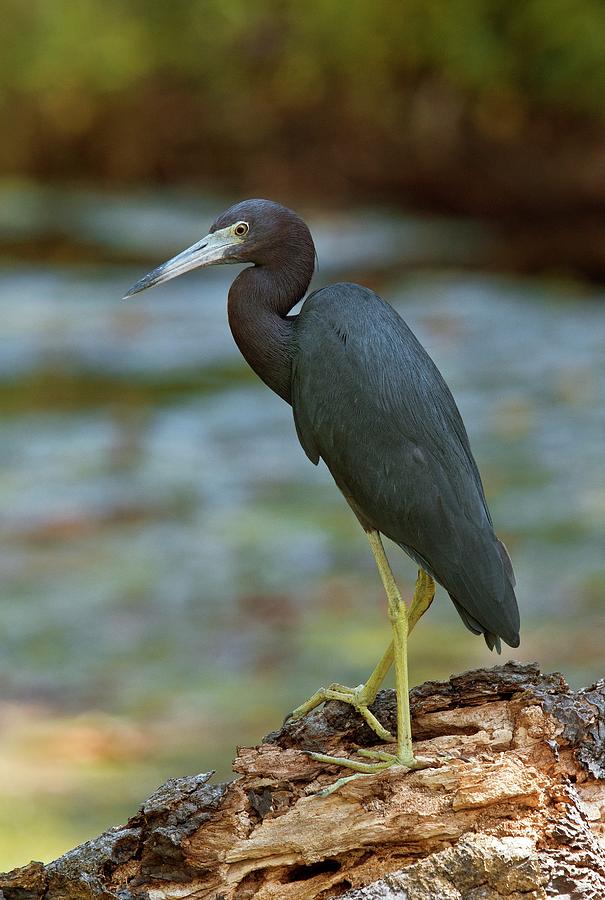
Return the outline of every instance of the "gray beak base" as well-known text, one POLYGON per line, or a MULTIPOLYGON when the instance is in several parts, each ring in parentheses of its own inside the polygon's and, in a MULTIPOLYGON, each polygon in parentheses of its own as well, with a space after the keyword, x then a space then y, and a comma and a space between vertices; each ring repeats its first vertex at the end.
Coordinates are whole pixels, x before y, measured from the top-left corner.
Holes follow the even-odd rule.
POLYGON ((136 294, 165 282, 195 268, 205 267, 232 261, 224 259, 226 251, 230 248, 240 244, 241 240, 227 228, 209 234, 193 245, 147 274, 139 280, 128 290, 123 299, 126 299, 136 294))

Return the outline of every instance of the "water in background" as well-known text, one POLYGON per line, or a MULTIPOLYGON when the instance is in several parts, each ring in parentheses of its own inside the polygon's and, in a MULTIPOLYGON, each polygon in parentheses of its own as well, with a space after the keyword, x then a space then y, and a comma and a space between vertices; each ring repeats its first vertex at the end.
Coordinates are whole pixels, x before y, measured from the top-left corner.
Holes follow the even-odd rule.
MULTIPOLYGON (((54 855, 126 816, 163 778, 213 768, 226 777, 234 745, 255 741, 323 682, 360 682, 390 638, 383 599, 364 536, 324 468, 311 466, 297 442, 289 408, 249 372, 231 339, 226 320, 226 294, 235 268, 216 268, 192 274, 122 303, 119 297, 145 271, 201 236, 222 204, 198 198, 136 196, 123 201, 83 193, 34 190, 23 185, 0 190, 0 238, 8 250, 0 271, 0 405, 3 421, 0 448, 0 632, 0 791, 0 868, 54 855), (38 263, 40 248, 65 262, 38 263)), ((522 646, 511 655, 560 670, 576 685, 603 675, 603 627, 605 620, 605 307, 601 294, 562 282, 529 281, 463 272, 459 266, 482 257, 487 239, 475 227, 364 211, 341 216, 310 216, 321 266, 313 286, 340 279, 364 280, 393 302, 439 365, 457 398, 479 463, 495 522, 515 561, 523 619, 522 646)), ((497 661, 463 626, 441 590, 437 601, 412 638, 411 675, 414 682, 497 661)), ((416 573, 412 563, 390 546, 394 566, 408 595, 416 573)))

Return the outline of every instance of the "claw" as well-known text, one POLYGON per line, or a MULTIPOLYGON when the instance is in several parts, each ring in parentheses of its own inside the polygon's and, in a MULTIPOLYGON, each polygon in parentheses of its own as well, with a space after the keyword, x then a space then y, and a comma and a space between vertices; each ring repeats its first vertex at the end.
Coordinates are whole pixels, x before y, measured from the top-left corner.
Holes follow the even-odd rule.
POLYGON ((386 742, 392 742, 396 739, 380 722, 374 714, 368 709, 368 699, 366 695, 366 686, 362 684, 354 688, 335 683, 326 688, 320 689, 305 703, 295 709, 287 716, 285 721, 291 720, 296 721, 304 716, 321 704, 330 700, 336 700, 353 706, 379 738, 386 742))
POLYGON ((339 779, 331 785, 317 792, 316 796, 323 798, 329 796, 345 784, 358 778, 383 772, 388 769, 395 766, 402 767, 409 771, 414 771, 435 766, 435 760, 424 757, 403 757, 383 751, 359 749, 355 751, 362 757, 379 760, 373 764, 348 758, 307 751, 311 759, 330 765, 335 765, 354 770, 355 774, 343 777, 339 779))

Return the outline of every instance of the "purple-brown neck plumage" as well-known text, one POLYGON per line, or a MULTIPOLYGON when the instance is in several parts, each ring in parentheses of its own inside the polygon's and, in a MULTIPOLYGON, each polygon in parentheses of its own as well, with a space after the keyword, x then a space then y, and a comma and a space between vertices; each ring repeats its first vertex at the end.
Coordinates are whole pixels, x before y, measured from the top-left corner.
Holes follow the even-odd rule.
POLYGON ((272 251, 262 263, 258 263, 242 271, 234 281, 229 292, 228 305, 229 324, 234 338, 243 356, 254 371, 272 390, 289 403, 291 402, 291 367, 293 356, 293 321, 287 318, 288 313, 305 294, 313 274, 315 252, 313 242, 306 226, 301 222, 303 228, 287 235, 272 251))

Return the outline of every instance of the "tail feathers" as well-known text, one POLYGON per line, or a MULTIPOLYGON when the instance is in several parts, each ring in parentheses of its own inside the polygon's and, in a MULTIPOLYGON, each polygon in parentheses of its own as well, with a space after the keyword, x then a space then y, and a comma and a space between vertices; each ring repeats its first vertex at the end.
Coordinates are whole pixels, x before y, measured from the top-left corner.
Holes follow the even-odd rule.
POLYGON ((518 647, 520 642, 519 632, 520 622, 519 612, 514 590, 515 578, 511 560, 506 547, 491 531, 491 546, 486 558, 484 540, 480 541, 476 558, 484 560, 484 566, 479 568, 479 574, 485 576, 485 568, 489 576, 477 578, 470 570, 454 571, 446 581, 439 577, 436 566, 432 566, 417 551, 402 543, 401 548, 438 582, 446 588, 453 603, 466 627, 475 634, 482 634, 489 649, 501 654, 501 641, 514 648, 518 647), (466 599, 473 612, 469 611, 450 591, 466 599), (482 624, 478 616, 490 625, 482 624))
POLYGON ((484 638, 487 645, 491 652, 495 649, 498 654, 501 654, 502 647, 501 646, 501 641, 500 637, 491 633, 486 631, 484 634, 484 638))
POLYGON ((488 648, 501 653, 501 640, 512 647, 518 647, 520 642, 519 634, 520 618, 514 587, 515 579, 512 564, 506 546, 492 533, 492 539, 489 543, 483 539, 475 545, 475 554, 471 557, 469 565, 449 578, 448 591, 453 602, 466 627, 476 634, 483 634, 488 648))
MULTIPOLYGON (((483 634, 486 643, 490 651, 496 650, 499 655, 501 652, 501 637, 489 631, 482 625, 450 595, 452 601, 463 622, 468 629, 475 634, 483 634)), ((515 642, 515 636, 509 635, 510 639, 504 638, 505 642, 510 646, 515 647, 519 645, 519 637, 517 633, 515 642)))

